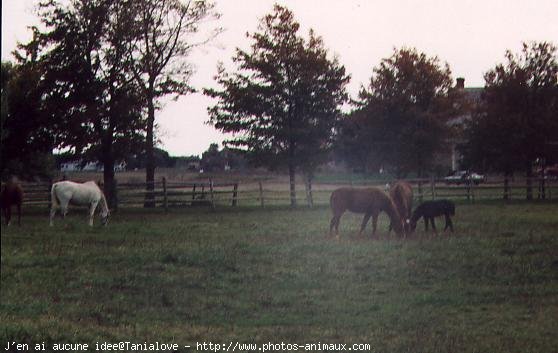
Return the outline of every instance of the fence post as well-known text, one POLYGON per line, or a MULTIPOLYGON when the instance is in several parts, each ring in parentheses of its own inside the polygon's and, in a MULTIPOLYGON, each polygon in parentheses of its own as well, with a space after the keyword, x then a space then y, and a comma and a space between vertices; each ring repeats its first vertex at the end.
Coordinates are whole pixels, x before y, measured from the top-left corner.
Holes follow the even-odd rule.
POLYGON ((526 199, 528 200, 532 200, 533 198, 533 188, 532 184, 533 180, 530 174, 530 172, 527 176, 526 181, 526 199))
POLYGON ((210 197, 211 206, 213 209, 215 208, 214 197, 213 182, 211 178, 209 179, 210 197))
POLYGON ((264 201, 263 190, 263 186, 261 181, 259 181, 259 196, 260 202, 262 209, 264 206, 264 201))
POLYGON ((419 202, 421 202, 422 204, 423 200, 423 195, 422 182, 420 179, 418 182, 418 186, 419 202))
POLYGON ((232 205, 233 207, 237 206, 238 187, 238 186, 238 182, 234 184, 233 188, 232 205))
POLYGON ((436 199, 435 198, 435 181, 434 177, 431 177, 431 182, 430 180, 431 186, 431 190, 432 200, 436 199))
POLYGON ((312 190, 311 179, 309 176, 306 180, 305 185, 306 183, 306 196, 309 209, 313 207, 313 201, 312 190))
POLYGON ((118 183, 116 178, 113 179, 112 196, 114 204, 114 211, 116 212, 118 209, 118 183))
POLYGON ((472 185, 471 181, 467 180, 466 183, 467 199, 469 201, 471 201, 471 183, 472 185))
POLYGON ((162 178, 163 192, 163 200, 164 208, 165 212, 168 212, 168 205, 167 190, 166 177, 164 177, 162 178))

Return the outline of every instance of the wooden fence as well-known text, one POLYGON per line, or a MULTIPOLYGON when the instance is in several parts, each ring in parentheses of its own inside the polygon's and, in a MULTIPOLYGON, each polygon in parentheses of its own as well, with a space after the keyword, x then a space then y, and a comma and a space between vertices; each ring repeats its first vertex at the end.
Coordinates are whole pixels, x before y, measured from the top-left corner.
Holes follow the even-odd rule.
MULTIPOLYGON (((145 183, 120 183, 115 186, 115 201, 117 208, 135 208, 144 207, 147 197, 151 199, 153 206, 166 209, 180 207, 192 207, 201 206, 213 208, 227 206, 263 206, 290 205, 289 183, 264 180, 253 182, 214 182, 210 180, 202 182, 180 182, 168 181, 164 178, 153 184, 152 190, 147 190, 145 183)), ((495 180, 478 185, 471 184, 449 185, 442 180, 426 179, 407 180, 413 185, 415 199, 419 201, 442 198, 474 202, 478 200, 497 199, 526 199, 528 182, 532 184, 532 198, 550 200, 558 198, 558 180, 533 179, 529 180, 523 178, 512 180, 507 179, 495 180)), ((310 185, 296 184, 298 204, 311 206, 318 205, 328 205, 331 192, 341 186, 367 187, 371 186, 386 187, 385 182, 366 181, 347 183, 314 183, 310 185)), ((50 193, 51 183, 44 182, 40 183, 21 183, 25 192, 24 205, 49 208, 50 204, 50 193)))

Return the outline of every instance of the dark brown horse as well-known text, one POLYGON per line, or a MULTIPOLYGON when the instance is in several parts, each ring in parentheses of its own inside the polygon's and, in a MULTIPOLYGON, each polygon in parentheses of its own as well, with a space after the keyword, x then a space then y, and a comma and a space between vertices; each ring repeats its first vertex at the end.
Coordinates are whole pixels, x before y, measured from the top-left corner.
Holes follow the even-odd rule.
POLYGON ((21 206, 23 199, 23 190, 21 186, 13 179, 5 183, 2 188, 0 195, 0 202, 1 206, 5 219, 6 225, 10 225, 11 217, 11 212, 12 204, 16 206, 18 214, 18 225, 21 225, 21 206))
POLYGON ((391 225, 397 234, 401 234, 403 229, 403 224, 396 207, 389 195, 379 188, 372 187, 364 189, 346 188, 340 188, 333 191, 330 198, 330 204, 333 214, 330 224, 330 236, 335 228, 335 233, 338 237, 338 229, 340 218, 345 211, 364 214, 364 216, 359 234, 361 236, 370 217, 372 217, 373 227, 372 235, 376 233, 377 220, 379 213, 383 211, 390 217, 391 225))
POLYGON ((412 186, 408 182, 404 181, 398 181, 392 185, 389 192, 391 197, 395 204, 400 216, 404 222, 404 229, 406 233, 410 233, 409 220, 411 218, 413 199, 413 193, 412 186))

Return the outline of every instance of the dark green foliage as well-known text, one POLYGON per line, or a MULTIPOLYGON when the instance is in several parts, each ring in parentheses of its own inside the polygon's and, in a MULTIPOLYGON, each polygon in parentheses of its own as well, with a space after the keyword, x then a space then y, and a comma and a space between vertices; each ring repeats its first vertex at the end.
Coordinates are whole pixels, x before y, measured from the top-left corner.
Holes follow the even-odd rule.
POLYGON ((243 151, 235 150, 226 147, 220 150, 219 149, 217 144, 213 143, 209 147, 202 155, 201 162, 201 168, 206 172, 216 172, 223 171, 227 168, 234 170, 242 169, 246 167, 245 154, 243 151))
POLYGON ((51 151, 54 144, 53 133, 55 123, 50 118, 41 108, 41 92, 38 87, 40 80, 40 73, 37 63, 29 62, 19 65, 15 65, 9 62, 2 62, 1 144, 1 152, 0 173, 3 180, 10 175, 16 175, 24 179, 31 179, 35 177, 48 177, 51 173, 54 166, 51 151))
MULTIPOLYGON (((164 150, 159 148, 154 148, 154 158, 155 166, 161 168, 171 168, 175 166, 176 161, 170 156, 168 152, 164 150)), ((144 169, 147 163, 146 162, 147 158, 145 152, 134 154, 130 155, 125 158, 127 169, 131 170, 138 169, 144 169)))
POLYGON ((130 1, 99 0, 93 1, 74 0, 68 3, 53 1, 41 3, 39 10, 45 29, 43 33, 36 30, 34 40, 20 48, 19 58, 23 63, 36 61, 41 70, 39 89, 42 95, 42 110, 55 125, 55 146, 71 151, 78 159, 101 162, 104 167, 104 182, 108 200, 111 205, 115 163, 137 148, 143 139, 144 122, 142 116, 143 100, 137 93, 139 89, 134 83, 129 67, 128 44, 131 39, 128 29, 130 22, 130 1))
POLYGON ((299 36, 299 24, 295 21, 293 13, 286 8, 276 5, 273 12, 261 20, 258 32, 246 35, 252 42, 250 53, 239 49, 233 59, 237 66, 237 71, 230 73, 220 66, 216 79, 223 89, 207 89, 205 93, 219 100, 217 104, 209 109, 210 121, 218 129, 235 135, 225 143, 233 147, 247 150, 247 154, 255 164, 267 166, 272 169, 288 168, 293 183, 295 169, 311 174, 317 165, 323 162, 331 143, 332 130, 340 114, 340 108, 347 98, 345 87, 350 78, 336 58, 329 59, 322 40, 311 31, 307 40, 299 36))
POLYGON ((461 147, 467 164, 496 172, 510 174, 516 171, 522 171, 530 177, 532 165, 536 159, 545 159, 552 163, 558 162, 557 156, 558 134, 558 59, 556 46, 547 42, 523 43, 522 52, 514 55, 511 51, 506 51, 506 62, 497 65, 485 74, 486 85, 482 98, 482 104, 466 128, 466 141, 461 147))
POLYGON ((400 177, 414 170, 419 176, 432 169, 435 153, 441 151, 451 132, 446 122, 457 114, 456 107, 461 94, 453 88, 451 74, 448 64, 441 65, 437 57, 428 57, 414 49, 405 49, 395 50, 391 57, 383 60, 375 69, 368 86, 361 89, 357 103, 357 109, 350 114, 341 125, 339 133, 339 144, 342 154, 357 156, 356 162, 364 166, 371 165, 376 168, 382 166, 391 170, 400 177))

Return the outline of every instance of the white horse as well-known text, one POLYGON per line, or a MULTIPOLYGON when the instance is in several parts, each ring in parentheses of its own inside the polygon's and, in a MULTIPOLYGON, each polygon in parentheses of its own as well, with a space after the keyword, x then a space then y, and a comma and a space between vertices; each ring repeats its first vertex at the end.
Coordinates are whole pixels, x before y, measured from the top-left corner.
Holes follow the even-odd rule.
POLYGON ((108 221, 109 211, 106 199, 103 193, 94 181, 90 181, 83 183, 77 183, 70 181, 60 181, 52 185, 51 194, 52 205, 50 213, 50 226, 53 226, 53 220, 58 208, 60 208, 63 219, 68 211, 68 204, 81 205, 89 205, 89 225, 93 227, 93 219, 96 208, 100 203, 100 208, 101 224, 106 225, 108 221))

